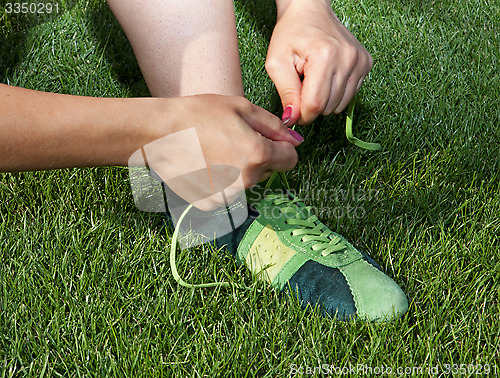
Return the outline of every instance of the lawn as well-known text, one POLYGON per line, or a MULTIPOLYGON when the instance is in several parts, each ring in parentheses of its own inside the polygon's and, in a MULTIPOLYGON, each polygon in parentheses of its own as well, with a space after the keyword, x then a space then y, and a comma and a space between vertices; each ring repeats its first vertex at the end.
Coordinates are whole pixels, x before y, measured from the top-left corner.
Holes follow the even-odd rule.
MULTIPOLYGON (((160 215, 142 213, 134 207, 126 168, 118 167, 0 174, 0 376, 282 376, 350 372, 353 377, 380 374, 425 376, 429 373, 493 373, 500 370, 500 70, 500 5, 494 0, 445 0, 439 1, 339 0, 333 5, 339 17, 368 49, 376 62, 360 93, 355 114, 355 134, 363 140, 381 142, 382 151, 367 152, 348 143, 344 133, 345 113, 318 119, 314 124, 298 128, 306 141, 298 148, 299 164, 288 176, 291 187, 318 210, 323 221, 373 257, 404 290, 411 304, 407 315, 393 323, 373 324, 362 321, 338 322, 307 311, 258 282, 222 252, 205 246, 183 253, 178 262, 182 276, 199 283, 223 279, 250 285, 252 289, 186 289, 177 285, 169 270, 170 233, 160 215)), ((128 41, 103 0, 60 1, 60 13, 49 16, 8 15, 0 4, 0 82, 39 90, 98 97, 132 97, 149 95, 128 41)), ((280 115, 280 100, 263 67, 275 16, 272 0, 237 1, 236 8, 247 98, 272 112, 280 115)))

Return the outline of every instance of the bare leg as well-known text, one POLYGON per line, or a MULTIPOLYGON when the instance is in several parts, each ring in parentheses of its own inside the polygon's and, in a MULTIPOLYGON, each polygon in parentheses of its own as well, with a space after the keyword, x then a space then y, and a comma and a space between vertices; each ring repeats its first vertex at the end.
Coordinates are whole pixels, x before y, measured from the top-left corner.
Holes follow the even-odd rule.
POLYGON ((151 94, 157 97, 174 97, 208 93, 238 96, 244 95, 235 22, 234 5, 232 0, 158 0, 136 1, 108 0, 109 5, 123 28, 132 46, 151 94))

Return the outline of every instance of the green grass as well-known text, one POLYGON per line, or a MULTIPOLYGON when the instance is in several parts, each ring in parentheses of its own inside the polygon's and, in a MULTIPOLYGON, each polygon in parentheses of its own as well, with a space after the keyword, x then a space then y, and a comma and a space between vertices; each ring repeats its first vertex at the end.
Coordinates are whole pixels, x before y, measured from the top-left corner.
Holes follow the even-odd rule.
MULTIPOLYGON (((188 290, 177 286, 170 273, 168 257, 170 237, 159 215, 149 215, 135 210, 125 168, 80 169, 0 175, 0 371, 2 376, 138 376, 289 376, 292 366, 381 367, 414 367, 413 375, 427 375, 417 367, 438 366, 440 372, 446 372, 449 364, 495 365, 500 370, 500 252, 500 72, 500 8, 497 1, 481 0, 406 1, 368 0, 357 2, 341 0, 334 3, 338 15, 374 56, 375 64, 361 91, 355 116, 356 135, 365 140, 382 142, 381 152, 366 152, 348 144, 343 133, 345 114, 318 119, 313 125, 298 129, 307 139, 299 149, 300 163, 288 176, 292 186, 318 208, 324 221, 378 261, 407 293, 411 308, 401 320, 389 324, 341 323, 301 311, 296 303, 286 302, 264 285, 256 284, 252 292, 238 289, 188 290), (357 209, 359 216, 339 216, 347 206, 357 209)), ((0 81, 33 89, 92 96, 146 96, 148 91, 127 40, 105 4, 98 0, 66 4, 61 14, 43 18, 6 15, 0 5, 0 81)), ((237 17, 247 98, 279 115, 280 101, 263 67, 275 15, 272 1, 237 1, 237 17)), ((252 280, 247 271, 209 248, 198 248, 180 257, 181 274, 198 283, 224 279, 250 284, 252 280)))

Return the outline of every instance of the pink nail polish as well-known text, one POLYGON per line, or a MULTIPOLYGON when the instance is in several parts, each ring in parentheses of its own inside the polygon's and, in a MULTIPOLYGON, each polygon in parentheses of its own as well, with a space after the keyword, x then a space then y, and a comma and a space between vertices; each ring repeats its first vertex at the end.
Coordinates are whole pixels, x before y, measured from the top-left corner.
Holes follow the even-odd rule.
POLYGON ((289 128, 288 128, 290 135, 298 141, 303 143, 304 139, 300 134, 293 130, 289 128))
POLYGON ((292 116, 292 112, 293 108, 291 105, 287 105, 289 106, 286 106, 283 113, 282 120, 285 125, 288 123, 292 116))

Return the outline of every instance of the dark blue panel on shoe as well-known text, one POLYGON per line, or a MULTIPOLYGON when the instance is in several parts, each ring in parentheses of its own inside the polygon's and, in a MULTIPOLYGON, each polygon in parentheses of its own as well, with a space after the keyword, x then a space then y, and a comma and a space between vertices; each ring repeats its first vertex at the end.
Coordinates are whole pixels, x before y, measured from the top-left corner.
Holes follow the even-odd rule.
POLYGON ((251 224, 260 214, 248 204, 248 218, 244 221, 242 225, 238 227, 231 232, 219 238, 215 239, 215 244, 217 248, 225 247, 230 254, 234 257, 236 257, 238 247, 241 241, 247 230, 251 224))
POLYGON ((287 293, 291 290, 297 295, 302 307, 306 308, 308 303, 314 308, 317 304, 319 309, 340 320, 347 320, 353 317, 356 313, 355 303, 349 286, 343 274, 336 268, 326 266, 314 261, 310 260, 303 265, 299 269, 291 278, 283 291, 287 293))

